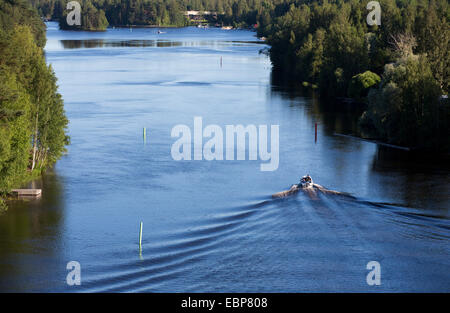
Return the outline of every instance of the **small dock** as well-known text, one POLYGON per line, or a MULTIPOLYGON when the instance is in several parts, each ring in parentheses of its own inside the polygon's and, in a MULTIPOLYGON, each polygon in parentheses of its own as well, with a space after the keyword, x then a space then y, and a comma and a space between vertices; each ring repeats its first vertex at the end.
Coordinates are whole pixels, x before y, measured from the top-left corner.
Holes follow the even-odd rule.
POLYGON ((12 193, 20 197, 40 197, 42 194, 42 190, 40 189, 14 189, 13 188, 12 193))

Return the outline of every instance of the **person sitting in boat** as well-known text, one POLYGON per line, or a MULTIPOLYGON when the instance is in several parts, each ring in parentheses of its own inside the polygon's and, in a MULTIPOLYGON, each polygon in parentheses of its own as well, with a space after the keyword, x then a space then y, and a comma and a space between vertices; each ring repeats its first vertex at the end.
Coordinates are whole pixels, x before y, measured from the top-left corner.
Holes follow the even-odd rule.
POLYGON ((304 176, 303 176, 298 184, 294 184, 289 190, 277 193, 271 196, 274 198, 281 198, 289 196, 295 194, 300 190, 304 190, 305 191, 311 195, 315 195, 316 191, 320 191, 324 193, 331 194, 342 194, 340 193, 335 191, 329 190, 320 185, 314 183, 310 175, 308 174, 304 176))

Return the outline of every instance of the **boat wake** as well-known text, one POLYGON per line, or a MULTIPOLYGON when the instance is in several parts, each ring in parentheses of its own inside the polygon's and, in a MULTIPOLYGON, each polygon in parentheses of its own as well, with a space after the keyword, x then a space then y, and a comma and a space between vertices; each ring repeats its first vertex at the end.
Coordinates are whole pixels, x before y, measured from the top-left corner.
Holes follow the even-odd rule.
POLYGON ((315 199, 301 192, 292 197, 280 199, 262 199, 238 207, 226 208, 201 220, 194 220, 185 224, 181 230, 171 232, 152 234, 145 239, 142 249, 142 254, 138 257, 135 245, 123 245, 121 252, 105 253, 102 257, 117 260, 110 266, 97 265, 90 267, 85 275, 81 291, 102 292, 270 292, 330 291, 364 291, 367 287, 365 280, 365 264, 371 260, 377 260, 391 271, 396 270, 408 277, 397 284, 394 276, 386 278, 385 290, 393 291, 409 289, 420 290, 428 285, 405 285, 405 281, 432 277, 435 281, 434 288, 448 288, 448 275, 436 275, 435 265, 449 269, 447 253, 441 243, 450 239, 450 225, 447 217, 430 215, 410 208, 384 203, 376 203, 356 198, 350 195, 318 193, 315 199), (432 260, 433 264, 420 267, 425 260, 432 260), (268 280, 270 285, 264 287, 268 280))

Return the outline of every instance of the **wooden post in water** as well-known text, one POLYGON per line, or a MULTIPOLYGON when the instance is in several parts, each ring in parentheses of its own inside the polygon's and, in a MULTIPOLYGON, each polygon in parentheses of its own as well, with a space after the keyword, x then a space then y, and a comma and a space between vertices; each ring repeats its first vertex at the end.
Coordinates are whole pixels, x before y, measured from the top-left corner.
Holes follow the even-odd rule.
POLYGON ((146 141, 146 129, 144 126, 143 131, 143 140, 145 144, 146 141))
POLYGON ((317 142, 317 123, 315 123, 315 142, 317 142))

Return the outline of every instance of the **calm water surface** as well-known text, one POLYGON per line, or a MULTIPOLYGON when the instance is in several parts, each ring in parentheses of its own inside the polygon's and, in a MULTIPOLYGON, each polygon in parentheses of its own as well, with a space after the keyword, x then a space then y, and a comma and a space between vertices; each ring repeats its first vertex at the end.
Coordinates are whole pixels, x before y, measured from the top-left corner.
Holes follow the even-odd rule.
POLYGON ((335 113, 314 98, 294 95, 271 83, 271 62, 260 50, 266 47, 257 41, 252 32, 194 28, 168 29, 161 35, 154 29, 113 29, 100 33, 59 31, 54 23, 49 23, 46 57, 56 72, 70 122, 69 131, 72 141, 67 153, 46 176, 32 184, 44 188, 41 200, 15 202, 0 218, 0 291, 31 291, 94 292, 98 291, 251 292, 350 291, 450 291, 449 215, 450 173, 448 162, 420 162, 402 153, 380 148, 371 143, 335 136, 334 133, 351 133, 357 122, 356 117, 344 111, 335 113), (280 125, 280 163, 277 172, 260 172, 260 161, 173 161, 170 151, 175 140, 170 132, 177 123, 192 127, 194 116, 202 116, 204 125, 280 125), (315 200, 302 193, 289 199, 273 201, 271 194, 288 188, 307 172, 316 182, 330 189, 350 193, 353 197, 321 195, 315 200), (66 264, 73 260, 81 262, 82 286, 66 286, 66 264), (366 264, 373 259, 381 264, 381 286, 373 287, 366 284, 366 264), (140 220, 144 223, 142 254, 137 245, 140 220), (314 123, 318 123, 318 142, 314 142, 314 123), (143 143, 142 128, 147 128, 147 142, 143 143))

